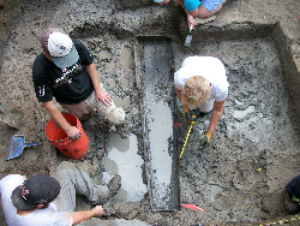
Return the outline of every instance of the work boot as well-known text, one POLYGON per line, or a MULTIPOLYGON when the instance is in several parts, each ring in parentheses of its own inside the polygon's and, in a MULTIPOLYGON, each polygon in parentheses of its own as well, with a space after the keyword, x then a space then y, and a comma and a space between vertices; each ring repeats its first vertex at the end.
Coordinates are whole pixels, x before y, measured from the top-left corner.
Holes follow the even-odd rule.
POLYGON ((85 199, 86 202, 91 204, 93 206, 102 205, 102 206, 109 201, 110 198, 114 196, 119 192, 121 185, 121 178, 119 174, 117 174, 112 178, 111 179, 107 185, 109 190, 107 194, 108 195, 102 196, 104 195, 95 195, 99 198, 98 199, 97 201, 91 201, 86 198, 85 199))
POLYGON ((118 174, 116 174, 109 182, 107 185, 108 185, 108 187, 109 191, 107 195, 107 199, 109 199, 114 196, 119 192, 121 185, 121 176, 118 174))
POLYGON ((295 201, 293 201, 293 197, 291 196, 287 190, 284 193, 284 203, 285 209, 288 213, 293 214, 294 214, 298 213, 300 209, 299 207, 299 203, 295 201))

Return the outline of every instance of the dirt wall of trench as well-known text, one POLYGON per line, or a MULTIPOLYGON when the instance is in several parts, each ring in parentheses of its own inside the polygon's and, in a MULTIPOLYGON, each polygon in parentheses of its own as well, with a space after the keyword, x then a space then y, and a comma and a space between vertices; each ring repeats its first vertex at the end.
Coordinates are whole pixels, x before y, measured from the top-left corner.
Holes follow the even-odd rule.
POLYGON ((278 51, 280 55, 281 61, 283 67, 285 84, 290 91, 290 109, 291 115, 295 123, 295 130, 299 131, 300 119, 299 114, 300 116, 300 104, 299 100, 300 96, 300 90, 295 84, 300 84, 300 67, 299 60, 300 56, 299 47, 291 41, 283 31, 282 26, 279 22, 275 27, 272 33, 272 37, 277 47, 278 51))

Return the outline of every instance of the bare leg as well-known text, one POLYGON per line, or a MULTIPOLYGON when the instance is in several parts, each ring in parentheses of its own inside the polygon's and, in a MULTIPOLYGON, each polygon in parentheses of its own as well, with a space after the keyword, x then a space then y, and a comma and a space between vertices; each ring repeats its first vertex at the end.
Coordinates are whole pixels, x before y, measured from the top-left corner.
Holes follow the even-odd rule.
POLYGON ((201 5, 198 8, 198 17, 202 18, 204 18, 202 19, 207 18, 215 14, 219 11, 221 10, 222 6, 222 4, 220 4, 216 9, 214 12, 212 12, 207 9, 201 5))

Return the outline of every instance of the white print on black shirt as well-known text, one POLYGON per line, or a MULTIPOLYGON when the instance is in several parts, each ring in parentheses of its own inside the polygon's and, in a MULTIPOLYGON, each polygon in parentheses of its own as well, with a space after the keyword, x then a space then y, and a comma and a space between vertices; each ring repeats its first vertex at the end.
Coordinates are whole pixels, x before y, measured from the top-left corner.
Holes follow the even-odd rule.
POLYGON ((45 94, 45 85, 41 86, 43 87, 39 86, 38 87, 38 92, 40 97, 43 97, 45 94))
POLYGON ((68 83, 72 83, 72 77, 82 70, 82 65, 78 63, 72 66, 72 67, 68 69, 66 68, 62 70, 63 73, 61 77, 56 79, 54 84, 53 87, 54 88, 56 88, 62 85, 63 84, 68 83))

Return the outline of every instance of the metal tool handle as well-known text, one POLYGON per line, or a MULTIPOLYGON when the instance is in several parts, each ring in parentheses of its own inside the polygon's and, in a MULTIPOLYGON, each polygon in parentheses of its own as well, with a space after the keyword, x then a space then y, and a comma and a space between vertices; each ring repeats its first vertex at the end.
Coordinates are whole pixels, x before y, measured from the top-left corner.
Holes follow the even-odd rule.
POLYGON ((191 24, 189 28, 189 29, 190 34, 193 28, 193 24, 191 24))
POLYGON ((29 143, 24 143, 24 147, 28 147, 35 146, 39 143, 35 142, 31 142, 29 143))

